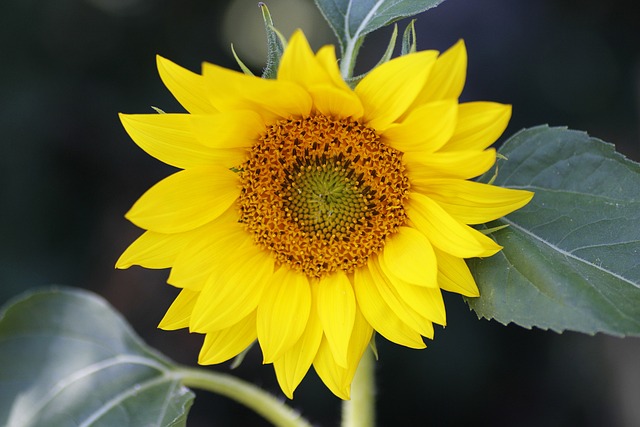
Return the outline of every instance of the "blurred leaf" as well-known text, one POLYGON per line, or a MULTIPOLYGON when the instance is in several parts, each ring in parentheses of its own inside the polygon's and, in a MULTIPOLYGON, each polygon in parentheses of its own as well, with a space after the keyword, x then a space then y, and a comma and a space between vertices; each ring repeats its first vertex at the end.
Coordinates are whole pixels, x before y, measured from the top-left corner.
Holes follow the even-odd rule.
MULTIPOLYGON (((528 205, 504 218, 489 224, 490 228, 508 223, 508 228, 490 234, 505 248, 492 258, 468 260, 480 288, 481 297, 466 299, 479 316, 506 324, 511 322, 529 328, 534 326, 557 331, 572 330, 591 334, 603 332, 615 335, 640 335, 640 165, 615 152, 614 146, 577 131, 541 126, 520 132, 507 141, 499 151, 509 159, 501 163, 496 185, 535 191, 535 196, 528 205)), ((486 182, 491 176, 489 172, 479 180, 486 182)))
POLYGON ((406 17, 413 16, 436 6, 445 0, 314 0, 317 6, 337 36, 343 53, 349 44, 359 44, 368 33, 406 17))
POLYGON ((5 307, 0 315, 0 425, 9 427, 104 426, 185 426, 187 413, 195 396, 172 375, 172 363, 149 348, 135 334, 121 316, 99 297, 82 290, 58 289, 31 293, 20 297, 5 307))

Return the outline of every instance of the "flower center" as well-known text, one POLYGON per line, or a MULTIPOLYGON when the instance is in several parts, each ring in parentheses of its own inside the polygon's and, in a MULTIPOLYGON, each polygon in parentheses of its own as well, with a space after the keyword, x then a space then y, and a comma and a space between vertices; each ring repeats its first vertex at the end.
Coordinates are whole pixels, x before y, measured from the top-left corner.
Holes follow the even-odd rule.
POLYGON ((324 158, 312 158, 306 167, 296 171, 296 176, 292 176, 283 187, 285 211, 290 212, 291 217, 301 230, 323 237, 328 240, 338 234, 343 235, 349 227, 358 224, 366 217, 367 201, 354 177, 354 169, 349 167, 345 168, 337 158, 328 159, 324 158))
POLYGON ((253 235, 257 244, 272 251, 278 262, 313 277, 319 277, 339 269, 349 273, 368 262, 369 257, 381 250, 386 238, 406 222, 404 204, 408 197, 409 182, 401 162, 402 153, 382 143, 374 130, 350 119, 335 119, 320 115, 298 119, 281 120, 270 126, 251 150, 247 161, 240 169, 242 189, 239 200, 240 220, 253 235))

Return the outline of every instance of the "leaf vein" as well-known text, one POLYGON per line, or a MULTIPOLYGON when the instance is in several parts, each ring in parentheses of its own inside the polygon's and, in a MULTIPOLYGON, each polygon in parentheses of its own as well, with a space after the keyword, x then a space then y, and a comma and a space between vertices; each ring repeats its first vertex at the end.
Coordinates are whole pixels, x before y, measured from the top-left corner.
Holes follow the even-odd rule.
POLYGON ((573 259, 612 276, 637 288, 640 287, 640 285, 635 283, 628 279, 612 271, 597 265, 590 263, 586 260, 579 257, 563 249, 522 227, 518 224, 506 218, 502 219, 510 225, 510 226, 548 246, 568 258, 573 259))
POLYGON ((602 194, 589 193, 587 192, 573 191, 565 189, 557 189, 530 184, 518 185, 506 184, 508 185, 501 185, 505 188, 519 189, 528 190, 536 192, 546 192, 558 194, 563 194, 581 196, 587 196, 591 198, 600 199, 610 201, 613 203, 618 203, 623 202, 624 207, 631 204, 640 203, 640 199, 619 198, 615 198, 602 194))
POLYGON ((160 424, 161 420, 165 417, 167 410, 169 406, 169 402, 175 391, 177 387, 180 387, 180 384, 176 381, 175 380, 170 390, 168 390, 163 403, 162 406, 162 410, 160 411, 159 412, 157 420, 157 425, 160 426, 160 424))
MULTIPOLYGON (((162 376, 137 384, 137 387, 128 389, 116 395, 91 414, 88 418, 83 421, 78 427, 88 427, 126 399, 167 380, 167 377, 162 376)), ((159 420, 155 425, 160 426, 159 420)))
POLYGON ((32 419, 50 402, 65 389, 72 385, 72 384, 101 370, 121 364, 135 364, 144 365, 162 372, 167 372, 167 369, 162 365, 143 357, 132 355, 120 355, 112 358, 105 359, 87 366, 62 379, 55 384, 46 395, 43 396, 29 415, 24 424, 27 424, 32 419))
MULTIPOLYGON (((583 308, 577 305, 570 305, 567 299, 558 297, 552 293, 546 291, 535 283, 535 279, 530 278, 526 271, 518 268, 518 265, 510 261, 506 255, 501 254, 507 264, 512 267, 507 274, 510 276, 516 272, 526 280, 526 284, 535 292, 554 302, 561 307, 575 311, 583 312, 583 308)), ((578 272, 585 282, 603 298, 611 309, 618 313, 622 317, 637 325, 640 325, 639 321, 620 310, 618 306, 597 287, 592 285, 590 280, 579 272, 578 272)), ((551 329, 560 332, 566 328, 556 328, 552 326, 544 326, 539 319, 538 323, 534 322, 527 327, 536 326, 543 329, 551 329)), ((591 332, 596 332, 599 327, 594 325, 595 331, 591 332)), ((565 259, 573 258, 565 255, 565 259)), ((523 326, 520 322, 514 322, 523 326)))
MULTIPOLYGON (((354 34, 353 39, 357 40, 359 38, 359 34, 361 34, 368 23, 372 20, 372 16, 376 13, 378 9, 384 2, 384 0, 378 0, 376 3, 367 14, 358 27, 355 33, 354 34)), ((349 2, 349 6, 350 6, 352 2, 349 2)))
POLYGON ((627 240, 629 241, 624 241, 609 243, 604 243, 588 245, 585 245, 578 247, 575 248, 570 251, 571 253, 582 250, 602 247, 609 248, 614 246, 618 246, 631 244, 636 243, 640 243, 640 240, 627 240))

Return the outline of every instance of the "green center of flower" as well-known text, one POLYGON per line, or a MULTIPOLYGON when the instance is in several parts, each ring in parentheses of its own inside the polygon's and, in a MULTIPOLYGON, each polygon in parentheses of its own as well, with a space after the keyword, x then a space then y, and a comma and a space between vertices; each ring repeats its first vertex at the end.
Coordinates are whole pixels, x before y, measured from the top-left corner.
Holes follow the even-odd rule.
POLYGON ((406 222, 404 204, 408 197, 409 182, 401 161, 402 153, 382 143, 374 130, 350 119, 336 119, 317 115, 300 119, 282 120, 268 127, 265 133, 251 150, 248 160, 241 168, 242 191, 239 200, 240 220, 253 235, 257 244, 272 251, 280 264, 285 264, 312 277, 319 277, 339 269, 349 272, 367 263, 368 258, 382 249, 386 238, 406 222))
POLYGON ((354 176, 355 170, 342 164, 338 159, 325 159, 319 158, 310 160, 308 167, 300 169, 295 177, 287 182, 283 189, 285 211, 290 213, 291 217, 301 230, 329 239, 333 236, 346 234, 352 228, 366 218, 367 204, 366 196, 362 193, 359 183, 354 176))

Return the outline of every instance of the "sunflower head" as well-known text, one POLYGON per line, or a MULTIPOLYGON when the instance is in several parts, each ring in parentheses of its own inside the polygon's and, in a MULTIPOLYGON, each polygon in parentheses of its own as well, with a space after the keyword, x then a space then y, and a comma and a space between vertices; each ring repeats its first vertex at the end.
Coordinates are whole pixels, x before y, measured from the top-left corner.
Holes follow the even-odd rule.
POLYGON ((253 235, 260 246, 272 252, 278 264, 285 265, 312 278, 319 278, 339 270, 350 273, 366 264, 370 255, 382 250, 386 238, 407 221, 403 207, 408 197, 409 181, 401 161, 401 153, 382 142, 374 130, 350 118, 339 119, 322 115, 301 118, 280 120, 267 128, 265 133, 250 151, 249 159, 241 167, 240 220, 253 235))
POLYGON ((501 249, 492 239, 471 227, 500 217, 528 203, 532 193, 469 181, 494 166, 496 151, 488 147, 502 134, 510 117, 510 106, 489 102, 458 103, 466 72, 466 48, 461 41, 442 54, 426 50, 396 58, 372 70, 353 90, 341 78, 333 46, 325 46, 314 54, 301 31, 294 32, 281 58, 276 80, 265 80, 206 63, 197 75, 159 56, 158 67, 162 80, 186 110, 186 114, 121 115, 122 124, 135 142, 149 154, 180 169, 148 190, 128 212, 127 218, 146 231, 117 260, 119 269, 135 264, 150 268, 171 268, 168 282, 181 290, 159 325, 166 330, 184 328, 206 335, 198 363, 216 364, 234 357, 258 340, 266 363, 273 363, 281 389, 289 398, 312 365, 333 394, 348 400, 351 380, 374 332, 399 345, 424 349, 423 337, 433 338, 433 324, 446 324, 441 289, 473 297, 480 293, 463 259, 490 256, 501 249))

